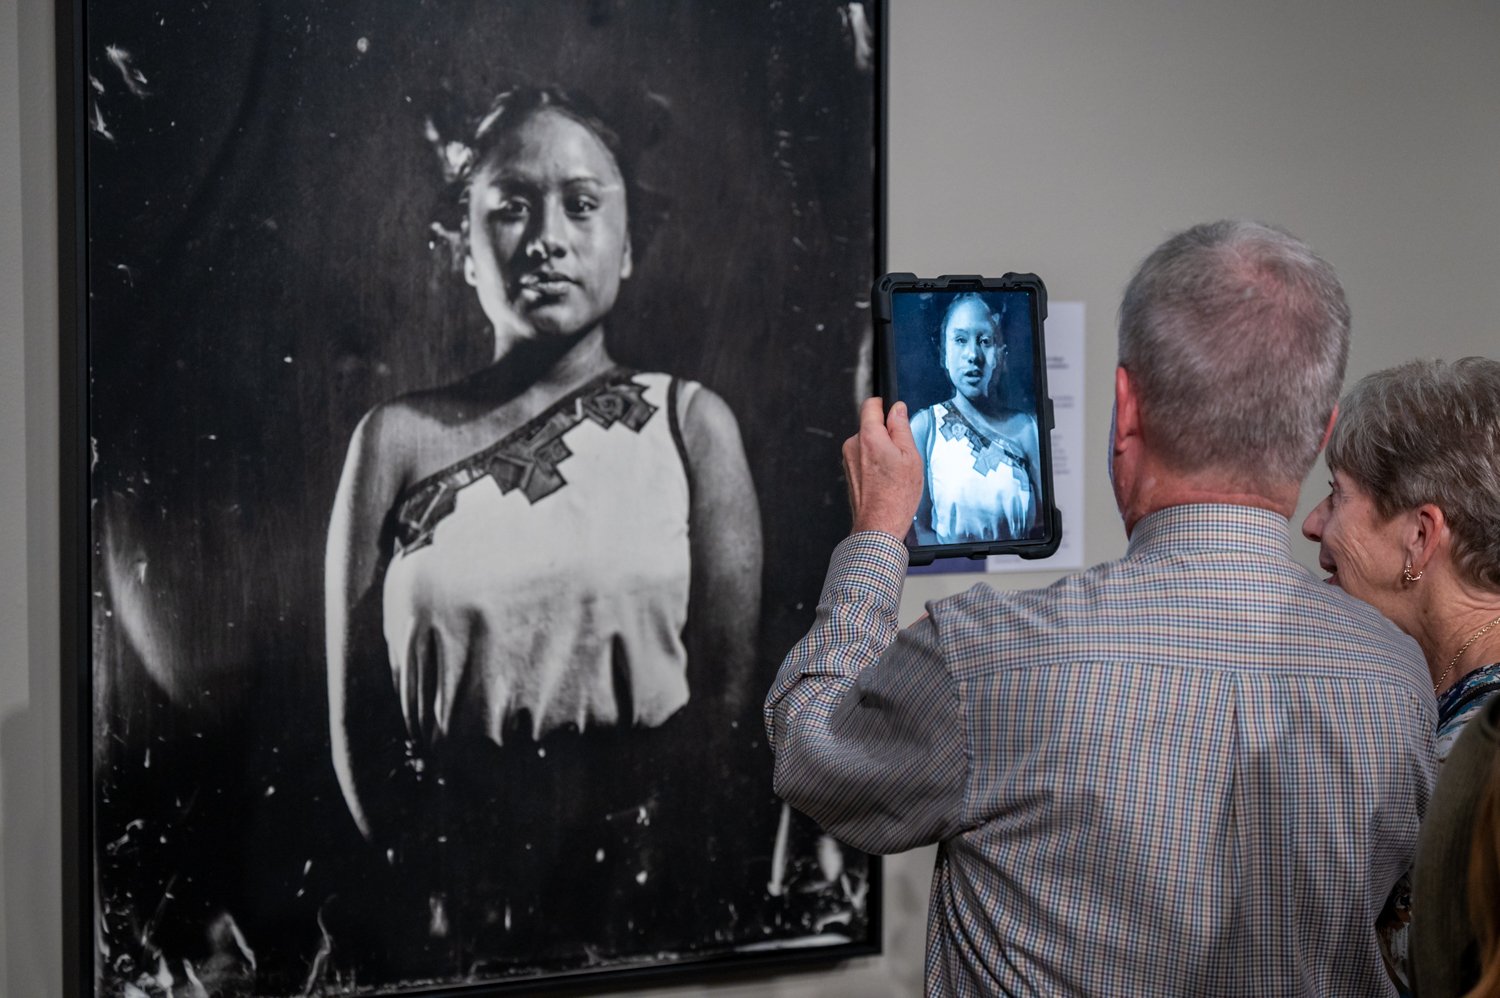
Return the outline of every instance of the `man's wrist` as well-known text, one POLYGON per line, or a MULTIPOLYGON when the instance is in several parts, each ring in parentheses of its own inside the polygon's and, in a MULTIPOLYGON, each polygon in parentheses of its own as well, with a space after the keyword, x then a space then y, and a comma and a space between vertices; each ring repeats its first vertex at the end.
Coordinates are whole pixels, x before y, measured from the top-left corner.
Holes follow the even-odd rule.
POLYGON ((853 533, 835 548, 823 594, 823 602, 833 595, 833 591, 851 585, 872 594, 894 614, 900 599, 909 555, 904 543, 886 531, 866 530, 853 533))
POLYGON ((910 520, 900 523, 885 521, 875 518, 866 519, 860 518, 855 518, 851 528, 851 535, 866 532, 879 532, 891 537, 899 542, 903 542, 911 524, 910 520))

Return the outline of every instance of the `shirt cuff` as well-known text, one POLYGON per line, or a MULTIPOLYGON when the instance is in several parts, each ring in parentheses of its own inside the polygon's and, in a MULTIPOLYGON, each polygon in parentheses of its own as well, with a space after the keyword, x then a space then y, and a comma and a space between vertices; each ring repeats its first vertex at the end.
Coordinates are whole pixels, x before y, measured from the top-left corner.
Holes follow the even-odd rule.
POLYGON ((897 616, 909 557, 906 546, 891 535, 880 531, 861 531, 853 534, 838 544, 832 555, 820 602, 825 605, 856 593, 872 598, 876 606, 889 612, 893 619, 897 616))

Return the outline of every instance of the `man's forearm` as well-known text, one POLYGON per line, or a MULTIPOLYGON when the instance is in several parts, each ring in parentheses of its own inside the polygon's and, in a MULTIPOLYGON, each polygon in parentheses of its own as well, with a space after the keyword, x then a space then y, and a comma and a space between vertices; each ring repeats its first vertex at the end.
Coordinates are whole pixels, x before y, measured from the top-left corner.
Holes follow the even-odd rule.
POLYGON ((965 766, 954 686, 940 660, 935 640, 897 639, 899 599, 906 559, 905 547, 889 535, 872 533, 856 534, 836 548, 813 628, 786 658, 765 706, 767 734, 775 754, 775 787, 778 794, 843 841, 872 852, 891 852, 931 841, 951 831, 961 819, 965 766))
POLYGON ((830 715, 840 695, 850 687, 852 679, 877 660, 897 634, 901 578, 892 576, 893 557, 905 558, 904 549, 893 538, 873 531, 853 535, 836 547, 820 599, 815 626, 794 647, 783 662, 765 705, 765 724, 772 749, 780 750, 780 737, 787 724, 811 704, 820 704, 830 715))

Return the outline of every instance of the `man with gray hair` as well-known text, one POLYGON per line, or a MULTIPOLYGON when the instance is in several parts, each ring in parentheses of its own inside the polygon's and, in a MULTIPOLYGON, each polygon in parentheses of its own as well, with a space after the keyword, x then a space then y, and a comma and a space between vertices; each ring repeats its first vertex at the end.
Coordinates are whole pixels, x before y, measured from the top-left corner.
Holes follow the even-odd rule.
POLYGON ((815 626, 788 656, 765 703, 778 793, 846 843, 879 853, 939 843, 929 914, 926 980, 928 994, 1323 995, 1389 993, 1373 926, 1389 892, 1410 862, 1433 777, 1434 701, 1419 648, 1369 607, 1318 581, 1291 559, 1288 524, 1304 477, 1331 429, 1348 346, 1349 310, 1333 270, 1293 236, 1262 225, 1232 221, 1194 227, 1167 240, 1138 269, 1122 302, 1110 452, 1111 482, 1129 541, 1125 556, 1036 591, 998 592, 985 585, 928 605, 928 614, 904 631, 896 623, 907 552, 901 543, 922 493, 922 470, 903 406, 866 401, 858 433, 844 444, 854 530, 834 551, 815 626))

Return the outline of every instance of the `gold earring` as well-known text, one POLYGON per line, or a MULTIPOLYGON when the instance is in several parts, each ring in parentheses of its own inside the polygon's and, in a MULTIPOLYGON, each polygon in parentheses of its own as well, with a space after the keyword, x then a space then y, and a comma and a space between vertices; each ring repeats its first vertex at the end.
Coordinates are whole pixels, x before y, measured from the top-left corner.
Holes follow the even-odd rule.
POLYGON ((1403 570, 1403 581, 1408 584, 1413 584, 1421 580, 1425 574, 1424 571, 1418 571, 1416 575, 1411 574, 1411 566, 1408 561, 1403 570))

